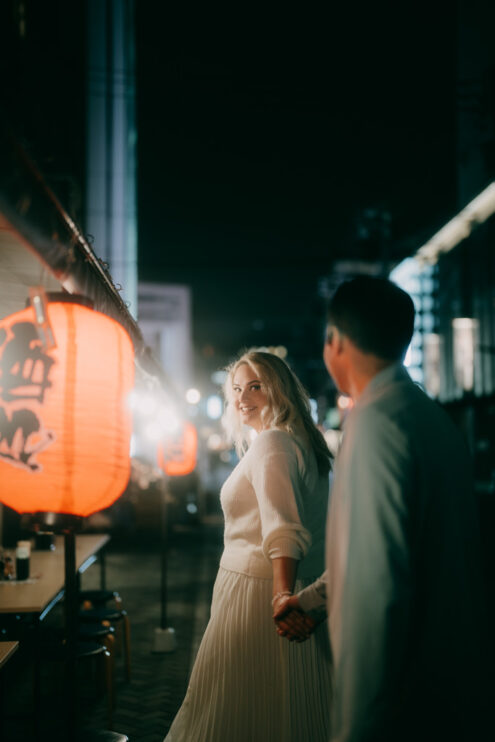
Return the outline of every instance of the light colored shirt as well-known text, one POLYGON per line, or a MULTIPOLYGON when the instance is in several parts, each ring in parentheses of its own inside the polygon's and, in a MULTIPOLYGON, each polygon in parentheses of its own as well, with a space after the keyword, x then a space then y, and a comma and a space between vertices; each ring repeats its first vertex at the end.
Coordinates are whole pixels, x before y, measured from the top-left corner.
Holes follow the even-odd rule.
POLYGON ((346 421, 343 443, 337 459, 327 530, 327 573, 329 629, 335 666, 335 693, 332 710, 332 742, 387 742, 391 740, 480 740, 487 707, 483 705, 486 695, 484 657, 488 647, 482 596, 479 532, 467 451, 459 433, 445 412, 414 384, 403 367, 394 365, 377 374, 366 388, 346 421))
POLYGON ((305 588, 298 592, 297 595, 301 609, 305 612, 308 613, 315 610, 326 610, 327 602, 327 572, 325 571, 319 578, 305 588))
POLYGON ((221 502, 225 518, 224 549, 220 564, 224 568, 257 577, 272 578, 271 558, 288 557, 299 560, 298 577, 313 577, 321 573, 324 563, 325 525, 329 486, 329 477, 319 475, 315 454, 305 440, 278 429, 271 429, 260 432, 222 487, 221 502))

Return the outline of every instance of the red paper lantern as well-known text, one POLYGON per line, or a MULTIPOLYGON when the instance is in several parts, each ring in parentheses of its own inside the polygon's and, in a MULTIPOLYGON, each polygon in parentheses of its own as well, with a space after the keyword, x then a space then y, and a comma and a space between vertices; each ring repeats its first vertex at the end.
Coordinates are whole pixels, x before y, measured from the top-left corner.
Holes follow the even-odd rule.
POLYGON ((169 476, 183 476, 191 473, 195 469, 197 456, 197 432, 195 426, 189 422, 185 422, 177 433, 168 437, 164 444, 161 444, 158 449, 158 462, 163 471, 169 476))
POLYGON ((53 512, 87 516, 112 504, 124 490, 130 476, 130 455, 131 417, 125 400, 133 385, 134 371, 132 342, 123 327, 113 319, 79 304, 61 301, 47 303, 48 318, 56 345, 47 351, 39 339, 33 307, 29 307, 0 321, 0 501, 19 512, 53 512))

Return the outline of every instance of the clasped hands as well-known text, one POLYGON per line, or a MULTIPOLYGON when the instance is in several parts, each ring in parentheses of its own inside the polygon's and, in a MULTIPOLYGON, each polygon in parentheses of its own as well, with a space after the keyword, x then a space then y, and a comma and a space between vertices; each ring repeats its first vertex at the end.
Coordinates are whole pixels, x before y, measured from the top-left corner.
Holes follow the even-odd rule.
POLYGON ((276 626, 276 630, 279 635, 286 638, 290 641, 302 642, 309 638, 318 623, 312 617, 302 611, 297 596, 293 595, 281 595, 274 600, 273 609, 273 616, 276 626))

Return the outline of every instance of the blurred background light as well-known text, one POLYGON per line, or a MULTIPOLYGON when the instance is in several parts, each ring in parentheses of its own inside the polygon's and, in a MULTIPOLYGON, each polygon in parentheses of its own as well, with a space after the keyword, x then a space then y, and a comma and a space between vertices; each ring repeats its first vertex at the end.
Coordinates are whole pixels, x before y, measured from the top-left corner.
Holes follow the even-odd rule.
POLYGON ((201 398, 201 395, 198 389, 194 388, 191 388, 186 391, 186 401, 190 404, 198 404, 201 398))
POLYGON ((223 443, 222 436, 216 433, 213 433, 208 437, 207 442, 208 449, 213 450, 218 450, 222 447, 223 443))
POLYGON ((153 442, 158 442, 163 435, 163 431, 162 427, 159 422, 155 421, 151 421, 146 424, 144 429, 145 435, 147 439, 153 442))
POLYGON ((137 408, 139 412, 143 415, 150 415, 154 413, 156 406, 156 399, 148 393, 138 395, 137 404, 137 408))
POLYGON ((473 228, 487 220, 495 211, 495 182, 492 182, 452 219, 448 222, 426 243, 416 252, 415 259, 422 263, 432 264, 436 263, 441 254, 448 252, 471 234, 473 228))
POLYGON ((334 429, 329 429, 324 432, 324 437, 328 447, 334 456, 337 454, 340 444, 342 436, 342 431, 334 429))
POLYGON ((411 349, 411 345, 409 345, 409 346, 406 353, 403 364, 405 367, 409 367, 411 365, 412 355, 411 349))
POLYGON ((424 382, 425 388, 428 394, 433 397, 437 397, 440 392, 440 345, 441 341, 439 333, 427 333, 424 338, 424 382))
POLYGON ((218 395, 211 395, 207 398, 206 407, 206 413, 209 418, 213 420, 217 420, 222 416, 223 408, 223 403, 221 397, 218 395))
POLYGON ((326 417, 326 422, 330 428, 334 429, 339 427, 341 422, 341 413, 337 407, 333 407, 328 410, 326 417))
POLYGON ((478 321, 474 319, 465 317, 452 319, 453 338, 454 374, 457 385, 464 391, 472 391, 474 386, 474 371, 475 351, 477 340, 478 321))
POLYGON ((345 395, 339 395, 337 399, 337 405, 340 410, 345 410, 351 408, 353 405, 352 399, 349 397, 345 395))
POLYGON ((425 339, 426 335, 433 332, 435 326, 434 307, 435 276, 433 267, 428 265, 419 263, 415 258, 406 258, 390 272, 389 278, 411 296, 415 309, 415 322, 413 335, 404 360, 404 365, 408 370, 409 375, 413 380, 421 385, 425 385, 425 339))
POLYGON ((129 409, 133 411, 137 409, 138 395, 135 389, 133 389, 129 394, 127 398, 127 405, 129 409))
POLYGON ((157 412, 157 421, 160 426, 162 433, 173 433, 177 431, 180 425, 181 421, 179 416, 173 407, 166 405, 162 405, 157 412))
POLYGON ((227 371, 223 370, 217 370, 212 373, 211 378, 212 382, 215 384, 220 385, 220 386, 224 384, 228 376, 227 371))

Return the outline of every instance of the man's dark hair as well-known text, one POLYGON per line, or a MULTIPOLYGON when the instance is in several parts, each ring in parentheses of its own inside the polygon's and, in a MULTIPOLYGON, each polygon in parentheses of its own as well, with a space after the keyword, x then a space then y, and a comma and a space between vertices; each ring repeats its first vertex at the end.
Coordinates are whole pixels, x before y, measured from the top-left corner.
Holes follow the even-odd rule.
POLYGON ((363 352, 373 354, 382 359, 396 361, 403 360, 412 337, 414 325, 414 305, 410 296, 395 284, 386 279, 362 276, 341 284, 329 302, 328 311, 328 327, 334 326, 351 340, 363 352))

